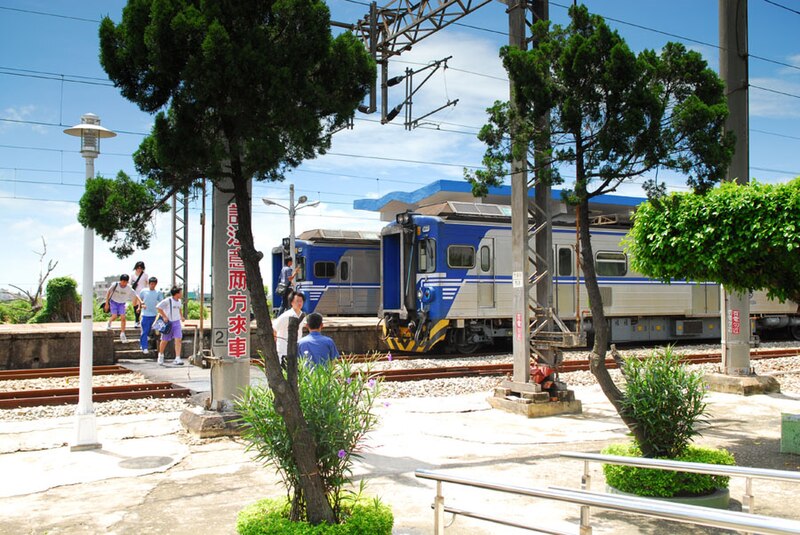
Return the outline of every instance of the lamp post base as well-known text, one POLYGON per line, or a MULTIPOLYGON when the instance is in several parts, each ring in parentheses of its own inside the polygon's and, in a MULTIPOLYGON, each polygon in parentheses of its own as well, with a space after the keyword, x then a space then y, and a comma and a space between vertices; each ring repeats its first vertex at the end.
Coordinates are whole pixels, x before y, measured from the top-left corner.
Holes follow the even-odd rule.
POLYGON ((95 413, 81 414, 76 415, 76 440, 70 447, 70 451, 84 451, 88 450, 101 449, 102 445, 98 442, 95 413))

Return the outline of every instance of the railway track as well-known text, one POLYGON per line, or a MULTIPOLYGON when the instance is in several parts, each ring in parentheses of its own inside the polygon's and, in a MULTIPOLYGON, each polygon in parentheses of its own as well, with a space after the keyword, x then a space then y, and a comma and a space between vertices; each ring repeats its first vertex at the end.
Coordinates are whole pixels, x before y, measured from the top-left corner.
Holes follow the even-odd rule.
MULTIPOLYGON (((127 399, 152 398, 167 398, 188 397, 192 394, 189 389, 180 387, 168 382, 92 387, 93 402, 127 399)), ((77 404, 79 395, 79 388, 46 389, 20 391, 0 392, 0 409, 10 409, 35 406, 77 404)))
MULTIPOLYGON (((51 378, 79 376, 79 367, 65 367, 61 368, 47 368, 29 369, 7 370, 0 370, 0 381, 5 380, 37 379, 44 378, 51 378)), ((131 373, 131 370, 118 365, 106 365, 102 366, 93 366, 92 375, 107 375, 131 373)))
MULTIPOLYGON (((482 365, 467 365, 443 367, 420 368, 374 371, 373 376, 381 378, 385 381, 408 381, 445 378, 485 376, 499 376, 512 373, 514 364, 484 364, 482 365)), ((753 350, 750 355, 752 360, 787 357, 800 355, 800 349, 794 348, 790 349, 775 349, 753 350)), ((696 353, 683 355, 682 360, 692 364, 721 362, 721 353, 696 353)), ((589 363, 588 359, 564 361, 557 371, 564 373, 589 370, 589 363)), ((610 369, 618 368, 614 360, 606 359, 606 367, 610 369)))

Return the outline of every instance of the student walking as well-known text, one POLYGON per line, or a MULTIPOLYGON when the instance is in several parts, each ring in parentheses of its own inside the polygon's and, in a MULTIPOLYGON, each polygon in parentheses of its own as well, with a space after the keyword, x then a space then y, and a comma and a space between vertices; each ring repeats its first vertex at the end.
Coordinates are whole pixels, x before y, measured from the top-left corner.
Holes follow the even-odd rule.
POLYGON ((328 362, 339 357, 339 352, 333 340, 329 337, 322 334, 323 318, 321 314, 315 312, 308 315, 307 320, 307 326, 310 333, 298 341, 298 354, 306 358, 313 366, 324 365, 328 362))
POLYGON ((156 277, 150 277, 148 280, 148 288, 141 291, 139 296, 142 302, 141 307, 141 327, 140 346, 143 354, 149 354, 148 344, 149 338, 152 326, 158 315, 157 306, 164 298, 163 293, 155 289, 158 281, 156 277))
MULTIPOLYGON (((141 292, 147 289, 148 280, 148 276, 145 272, 145 265, 143 261, 136 261, 133 272, 130 276, 130 281, 132 289, 136 292, 141 299, 141 292)), ((140 327, 140 323, 141 307, 135 306, 134 304, 135 325, 136 329, 140 327)))
POLYGON ((118 282, 114 283, 107 291, 105 301, 105 311, 112 313, 107 325, 107 330, 112 330, 112 322, 119 316, 121 323, 120 341, 124 343, 128 341, 125 334, 126 324, 126 306, 128 301, 132 302, 134 306, 140 303, 139 297, 133 290, 129 284, 129 276, 126 274, 122 274, 118 282))
POLYGON ((289 319, 294 317, 302 320, 298 325, 297 336, 298 341, 302 335, 302 328, 305 323, 304 313, 301 311, 304 303, 304 295, 299 292, 292 292, 289 296, 288 301, 292 306, 276 318, 273 324, 273 334, 276 341, 276 345, 279 361, 283 364, 288 351, 289 319))
POLYGON ((170 325, 168 332, 162 333, 157 360, 158 365, 164 365, 164 352, 170 340, 174 340, 175 358, 174 365, 184 365, 181 357, 182 331, 181 324, 184 319, 182 313, 182 289, 178 287, 173 287, 170 291, 170 296, 157 304, 157 311, 164 321, 170 325))

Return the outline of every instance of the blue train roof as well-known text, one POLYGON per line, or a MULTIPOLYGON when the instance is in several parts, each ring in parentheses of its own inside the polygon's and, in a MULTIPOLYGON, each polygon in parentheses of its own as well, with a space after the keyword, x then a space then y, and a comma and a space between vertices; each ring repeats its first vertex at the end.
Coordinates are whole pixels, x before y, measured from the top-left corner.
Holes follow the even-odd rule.
MULTIPOLYGON (((354 209, 380 212, 382 220, 389 221, 394 220, 395 214, 409 210, 414 210, 419 207, 449 201, 475 202, 470 184, 462 180, 439 180, 410 192, 391 192, 377 199, 359 199, 354 201, 353 205, 354 209)), ((644 198, 616 195, 602 195, 592 199, 591 206, 604 212, 615 212, 632 209, 647 200, 644 198)), ((504 185, 497 187, 490 187, 488 196, 481 200, 485 203, 504 205, 509 205, 511 193, 511 186, 504 185)), ((555 204, 561 204, 561 189, 552 189, 552 198, 555 204)), ((530 189, 529 196, 533 197, 535 189, 530 189)))

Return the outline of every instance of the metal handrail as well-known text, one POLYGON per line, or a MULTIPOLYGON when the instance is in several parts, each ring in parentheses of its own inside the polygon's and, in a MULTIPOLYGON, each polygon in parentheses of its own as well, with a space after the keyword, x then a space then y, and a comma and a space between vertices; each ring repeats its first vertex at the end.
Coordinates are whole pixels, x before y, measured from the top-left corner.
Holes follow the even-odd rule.
MULTIPOLYGON (((773 535, 786 535, 800 533, 800 522, 796 521, 746 513, 726 511, 697 506, 679 504, 650 499, 608 494, 594 493, 583 490, 549 488, 545 489, 506 485, 467 478, 425 470, 415 470, 415 476, 422 479, 429 479, 437 482, 437 492, 434 504, 434 535, 444 535, 444 512, 449 511, 458 514, 461 510, 445 507, 441 487, 444 482, 531 497, 536 497, 581 505, 580 535, 589 535, 592 531, 588 514, 584 515, 584 508, 593 507, 698 525, 773 535)), ((492 521, 492 518, 471 512, 470 516, 492 521)), ((525 529, 537 530, 536 526, 525 529)))
POLYGON ((752 513, 754 509, 754 496, 752 490, 752 479, 762 479, 800 483, 800 473, 779 470, 703 463, 634 457, 575 452, 567 452, 559 454, 563 457, 584 460, 584 472, 581 483, 581 489, 589 490, 591 483, 591 477, 589 473, 589 463, 592 462, 664 470, 686 472, 733 477, 745 477, 745 493, 742 500, 742 510, 747 513, 752 513))

